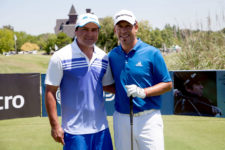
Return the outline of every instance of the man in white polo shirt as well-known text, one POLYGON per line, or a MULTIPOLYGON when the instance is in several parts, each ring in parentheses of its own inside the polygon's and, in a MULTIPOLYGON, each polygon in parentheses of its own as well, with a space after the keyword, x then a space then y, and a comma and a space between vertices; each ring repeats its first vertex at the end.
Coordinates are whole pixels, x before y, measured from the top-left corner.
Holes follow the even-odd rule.
POLYGON ((51 127, 51 133, 54 140, 63 144, 64 145, 63 149, 66 150, 111 150, 113 149, 104 106, 103 87, 113 84, 114 82, 106 53, 94 45, 97 40, 100 26, 97 16, 89 13, 79 16, 75 29, 76 38, 72 43, 64 47, 60 50, 54 53, 50 60, 45 82, 46 86, 46 93, 45 97, 47 110, 51 127), (57 115, 55 93, 60 86, 61 98, 62 126, 59 123, 57 115))

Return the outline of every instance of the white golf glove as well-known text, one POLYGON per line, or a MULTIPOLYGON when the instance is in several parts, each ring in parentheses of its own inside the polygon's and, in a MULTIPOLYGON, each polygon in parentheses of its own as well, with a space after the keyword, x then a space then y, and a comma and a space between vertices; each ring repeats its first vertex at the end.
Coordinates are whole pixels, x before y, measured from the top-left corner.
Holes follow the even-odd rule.
POLYGON ((143 99, 147 96, 146 95, 144 89, 137 86, 133 84, 131 85, 125 85, 125 86, 127 90, 127 95, 128 97, 132 96, 135 97, 139 97, 143 99))

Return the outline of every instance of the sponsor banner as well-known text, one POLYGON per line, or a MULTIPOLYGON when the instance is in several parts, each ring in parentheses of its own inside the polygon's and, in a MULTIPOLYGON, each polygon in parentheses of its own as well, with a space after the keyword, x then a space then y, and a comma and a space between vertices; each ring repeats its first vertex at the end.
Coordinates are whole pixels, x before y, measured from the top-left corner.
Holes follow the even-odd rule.
POLYGON ((112 116, 114 112, 115 108, 114 109, 115 99, 114 101, 115 95, 114 94, 106 92, 103 92, 103 95, 105 99, 105 105, 106 111, 108 116, 112 116))
MULTIPOLYGON (((42 92, 42 117, 46 117, 47 115, 47 113, 45 105, 45 85, 44 81, 45 83, 45 78, 46 74, 41 74, 41 78, 42 92)), ((61 112, 60 97, 60 90, 58 89, 56 93, 57 105, 57 115, 60 116, 61 116, 61 112)))
POLYGON ((40 97, 40 74, 38 73, 28 73, 26 74, 0 74, 0 119, 4 119, 19 118, 27 117, 40 116, 41 112, 40 97))
MULTIPOLYGON (((161 95, 162 102, 161 113, 163 115, 172 115, 175 113, 173 112, 174 106, 174 101, 173 92, 173 88, 172 90, 161 95)), ((173 73, 172 71, 168 72, 170 73, 170 76, 172 80, 173 83, 174 81, 173 77, 173 73)))

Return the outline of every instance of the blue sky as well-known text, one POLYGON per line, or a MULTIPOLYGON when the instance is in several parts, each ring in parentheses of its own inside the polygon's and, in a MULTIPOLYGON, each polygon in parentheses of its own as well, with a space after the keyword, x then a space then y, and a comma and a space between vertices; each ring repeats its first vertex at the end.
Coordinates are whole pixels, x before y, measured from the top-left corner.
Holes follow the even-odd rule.
POLYGON ((44 33, 54 33, 54 28, 56 23, 56 19, 68 19, 68 14, 72 4, 74 5, 77 12, 79 14, 85 13, 85 8, 91 8, 92 10, 99 18, 108 16, 112 16, 121 9, 127 9, 133 11, 138 21, 145 20, 149 21, 149 23, 153 28, 157 27, 161 29, 166 25, 164 24, 176 25, 182 28, 201 29, 208 29, 207 17, 211 17, 211 29, 216 30, 221 29, 225 27, 225 0, 109 0, 111 1, 105 0, 0 0, 0 29, 4 25, 10 25, 14 27, 15 31, 24 31, 29 34, 36 35, 44 33))

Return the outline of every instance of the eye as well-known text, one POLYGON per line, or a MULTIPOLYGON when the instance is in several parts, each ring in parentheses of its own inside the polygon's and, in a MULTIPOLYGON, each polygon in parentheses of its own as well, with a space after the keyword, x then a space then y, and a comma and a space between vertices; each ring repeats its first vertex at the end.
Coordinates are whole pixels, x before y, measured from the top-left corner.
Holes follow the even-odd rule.
POLYGON ((87 31, 88 29, 83 27, 82 29, 81 27, 81 31, 87 31))
POLYGON ((118 25, 119 28, 122 28, 122 25, 118 25))
POLYGON ((83 31, 88 31, 88 29, 87 28, 83 28, 83 31))
POLYGON ((97 32, 98 30, 98 28, 94 28, 93 27, 92 32, 97 32))
POLYGON ((133 27, 130 25, 128 25, 127 24, 126 29, 131 29, 133 27))

